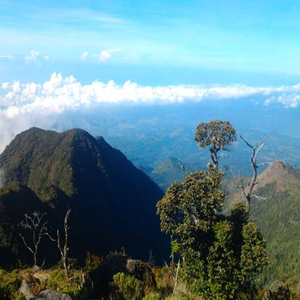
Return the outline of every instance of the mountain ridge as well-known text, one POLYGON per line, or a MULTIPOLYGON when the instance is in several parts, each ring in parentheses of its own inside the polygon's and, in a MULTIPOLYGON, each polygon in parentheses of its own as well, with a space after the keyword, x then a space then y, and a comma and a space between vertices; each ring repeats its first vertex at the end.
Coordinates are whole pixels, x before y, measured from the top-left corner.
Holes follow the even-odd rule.
POLYGON ((32 128, 16 136, 16 137, 0 156, 0 168, 4 170, 4 187, 17 182, 33 191, 41 201, 51 208, 53 212, 58 211, 62 214, 68 206, 72 207, 72 225, 74 232, 70 234, 72 247, 83 248, 74 252, 80 252, 82 257, 87 249, 101 254, 124 247, 134 256, 148 259, 150 249, 156 254, 157 259, 164 260, 166 252, 158 250, 168 244, 164 235, 160 232, 159 219, 156 213, 156 202, 162 198, 163 194, 159 188, 148 176, 138 169, 118 150, 113 148, 101 137, 95 138, 85 131, 80 129, 74 129, 60 133, 53 131, 47 131, 37 128, 32 128))

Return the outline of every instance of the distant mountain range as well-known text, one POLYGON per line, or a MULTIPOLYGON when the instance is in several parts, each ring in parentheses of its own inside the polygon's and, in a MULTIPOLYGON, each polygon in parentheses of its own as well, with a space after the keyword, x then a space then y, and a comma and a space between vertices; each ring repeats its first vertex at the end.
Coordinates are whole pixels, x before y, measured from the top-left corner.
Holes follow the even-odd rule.
POLYGON ((153 249, 153 254, 159 262, 167 258, 169 253, 169 244, 166 238, 160 231, 159 219, 156 215, 156 202, 163 197, 163 193, 155 183, 143 172, 138 169, 119 151, 113 148, 101 137, 95 138, 83 130, 75 129, 60 133, 32 128, 17 136, 0 156, 0 168, 3 174, 2 179, 3 187, 0 191, 0 208, 3 212, 0 217, 1 246, 12 257, 22 249, 17 234, 19 229, 17 225, 21 220, 24 214, 39 210, 47 211, 53 230, 62 225, 63 218, 68 206, 72 208, 70 219, 70 250, 72 255, 83 259, 86 250, 102 254, 124 247, 130 255, 147 260, 149 256, 149 251, 153 249))
MULTIPOLYGON (((127 105, 102 107, 97 109, 84 110, 78 119, 78 113, 69 113, 67 118, 63 117, 58 122, 57 128, 84 127, 94 136, 103 135, 110 144, 119 149, 135 164, 147 169, 155 167, 171 157, 175 158, 187 164, 198 165, 198 169, 205 169, 209 158, 209 151, 205 149, 200 149, 194 141, 195 129, 199 123, 217 119, 230 121, 237 131, 238 136, 242 135, 249 142, 255 145, 263 140, 267 136, 266 146, 260 154, 260 158, 264 161, 284 160, 290 164, 300 167, 300 134, 299 129, 300 116, 299 109, 285 108, 281 105, 265 105, 263 97, 254 95, 250 97, 238 100, 204 100, 197 103, 187 103, 168 105, 127 105)), ((251 167, 248 163, 251 151, 240 138, 233 144, 229 151, 221 153, 222 158, 219 164, 230 166, 237 174, 240 170, 244 175, 251 175, 251 167)))

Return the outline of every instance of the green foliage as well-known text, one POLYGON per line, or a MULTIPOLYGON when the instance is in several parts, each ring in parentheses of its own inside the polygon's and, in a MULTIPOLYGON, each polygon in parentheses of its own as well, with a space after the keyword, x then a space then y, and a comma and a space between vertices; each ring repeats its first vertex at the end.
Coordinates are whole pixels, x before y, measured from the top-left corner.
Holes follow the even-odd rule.
MULTIPOLYGON (((267 199, 262 202, 254 198, 251 203, 250 217, 260 230, 266 241, 266 246, 269 259, 269 266, 260 277, 260 284, 267 285, 277 280, 283 281, 292 287, 296 292, 300 294, 300 288, 298 284, 300 277, 299 265, 300 259, 300 241, 299 237, 300 227, 300 174, 298 170, 280 161, 276 161, 269 166, 267 170, 260 174, 258 179, 262 184, 258 184, 254 193, 267 199)), ((232 206, 232 204, 241 199, 242 191, 234 191, 228 196, 227 203, 227 207, 232 206)), ((248 182, 248 178, 243 178, 244 182, 248 182)), ((232 184, 229 181, 228 185, 232 184)))
POLYGON ((217 150, 223 150, 233 142, 236 141, 236 131, 228 121, 215 120, 208 123, 200 123, 197 127, 196 131, 195 138, 201 148, 205 148, 205 147, 209 146, 217 150))
POLYGON ((46 289, 55 290, 70 295, 74 300, 78 300, 85 299, 83 296, 84 292, 82 289, 82 280, 83 272, 80 270, 75 270, 73 267, 70 272, 70 280, 66 276, 65 271, 62 267, 58 269, 49 270, 40 272, 36 275, 39 278, 43 279, 41 283, 42 290, 46 289))
POLYGON ((250 222, 244 206, 238 206, 230 216, 225 217, 219 211, 223 204, 225 196, 220 187, 223 174, 218 172, 213 167, 208 170, 191 174, 183 182, 171 185, 165 196, 158 204, 158 213, 161 219, 161 229, 172 236, 172 254, 176 253, 184 261, 182 276, 189 283, 191 290, 205 299, 216 300, 237 299, 238 294, 246 291, 248 295, 255 292, 255 277, 267 263, 267 259, 264 239, 254 224, 250 222))
POLYGON ((219 159, 218 154, 219 150, 226 150, 226 146, 227 147, 236 141, 236 131, 228 121, 215 120, 208 123, 200 123, 197 127, 194 139, 198 144, 200 148, 205 148, 209 146, 209 149, 214 167, 217 168, 219 159))
POLYGON ((207 272, 205 280, 199 279, 196 285, 201 284, 202 292, 208 299, 214 299, 218 300, 229 299, 233 299, 235 296, 239 287, 237 263, 237 259, 234 252, 233 243, 233 235, 234 229, 232 223, 226 220, 215 224, 213 229, 214 231, 214 239, 213 244, 208 248, 209 253, 207 259, 207 272))
POLYGON ((22 278, 20 274, 19 270, 14 270, 14 271, 10 273, 3 271, 5 270, 0 270, 0 299, 3 300, 21 300, 22 298, 20 294, 19 295, 18 290, 21 284, 22 278))
POLYGON ((162 300, 161 295, 158 293, 151 293, 147 295, 142 299, 145 300, 162 300))
POLYGON ((174 275, 173 277, 174 270, 174 266, 168 267, 170 266, 165 265, 164 267, 160 268, 161 267, 156 267, 152 268, 152 271, 154 275, 157 286, 157 288, 159 292, 163 297, 164 298, 172 294, 174 287, 174 275))
POLYGON ((97 255, 88 251, 87 254, 85 262, 85 266, 84 268, 86 272, 90 272, 97 269, 99 267, 103 260, 103 257, 97 255))
POLYGON ((257 228, 254 223, 249 221, 243 227, 243 244, 241 248, 241 264, 242 276, 246 279, 253 281, 252 276, 263 271, 263 267, 269 263, 267 256, 266 249, 266 244, 263 238, 261 232, 257 228))
POLYGON ((111 284, 112 291, 111 294, 111 299, 116 300, 142 300, 145 294, 144 291, 144 283, 141 281, 132 276, 126 275, 123 273, 118 273, 113 276, 113 281, 111 284))
POLYGON ((223 176, 222 174, 213 169, 207 171, 197 172, 190 175, 181 183, 173 183, 168 189, 165 196, 157 205, 157 212, 160 216, 162 230, 174 237, 173 247, 178 247, 178 251, 186 258, 190 257, 196 259, 201 255, 201 247, 205 248, 205 242, 203 238, 211 228, 217 217, 216 211, 221 208, 224 197, 224 193, 218 187, 223 176))

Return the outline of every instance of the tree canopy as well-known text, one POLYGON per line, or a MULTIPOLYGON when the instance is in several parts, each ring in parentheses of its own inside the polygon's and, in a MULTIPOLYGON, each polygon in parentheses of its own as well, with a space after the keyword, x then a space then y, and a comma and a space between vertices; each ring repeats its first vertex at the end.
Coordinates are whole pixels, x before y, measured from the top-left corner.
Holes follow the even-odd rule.
POLYGON ((264 239, 254 223, 250 221, 244 206, 239 204, 229 217, 222 215, 220 211, 224 201, 225 195, 220 186, 223 175, 212 167, 208 170, 191 174, 181 183, 174 183, 168 189, 165 196, 157 205, 157 210, 161 220, 161 228, 172 237, 172 254, 176 254, 184 261, 182 273, 189 283, 191 290, 202 296, 204 299, 215 300, 237 299, 237 295, 246 291, 248 295, 255 287, 255 277, 268 262, 264 239))
POLYGON ((195 134, 195 140, 198 144, 200 148, 204 148, 209 147, 210 154, 213 165, 216 169, 218 168, 219 160, 218 152, 221 150, 229 150, 226 148, 236 141, 236 131, 232 125, 227 121, 216 120, 206 123, 201 123, 197 126, 195 134))

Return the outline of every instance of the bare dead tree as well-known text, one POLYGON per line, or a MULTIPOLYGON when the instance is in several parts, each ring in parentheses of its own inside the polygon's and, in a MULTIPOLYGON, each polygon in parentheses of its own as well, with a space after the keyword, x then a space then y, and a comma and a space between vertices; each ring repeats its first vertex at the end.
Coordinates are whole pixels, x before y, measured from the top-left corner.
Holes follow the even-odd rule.
POLYGON ((258 169, 262 166, 263 166, 269 163, 257 163, 257 157, 259 153, 263 148, 265 145, 267 137, 261 142, 256 145, 255 147, 253 146, 249 143, 240 135, 240 137, 248 147, 252 149, 251 163, 252 169, 252 176, 248 183, 247 187, 245 187, 242 177, 239 178, 241 178, 239 188, 241 188, 245 197, 246 203, 246 209, 249 213, 250 207, 250 203, 252 198, 255 198, 259 200, 266 200, 266 198, 253 194, 253 190, 256 184, 257 186, 258 182, 257 179, 258 173, 258 169))
POLYGON ((32 240, 31 245, 26 240, 22 234, 20 232, 19 234, 26 248, 31 252, 33 256, 34 266, 37 266, 37 257, 39 246, 41 241, 44 236, 48 237, 51 241, 55 241, 50 235, 48 232, 48 228, 47 227, 48 221, 43 222, 43 218, 47 214, 35 211, 32 215, 25 214, 25 219, 18 225, 25 229, 31 231, 32 236, 32 240))
POLYGON ((174 282, 173 295, 175 295, 177 291, 178 281, 179 273, 181 265, 180 263, 182 262, 179 260, 177 265, 176 272, 174 278, 174 282))
POLYGON ((186 173, 186 175, 187 177, 190 173, 186 168, 184 164, 180 162, 179 163, 179 167, 180 167, 182 171, 186 173))
POLYGON ((150 267, 154 267, 156 263, 155 260, 153 253, 153 250, 150 250, 149 253, 149 258, 148 263, 150 267))
POLYGON ((66 276, 69 277, 69 273, 68 254, 69 249, 68 246, 68 235, 69 225, 68 227, 69 216, 71 212, 71 208, 70 210, 69 208, 65 216, 64 223, 64 231, 65 235, 64 240, 64 246, 62 247, 61 243, 61 239, 59 230, 57 230, 57 245, 60 252, 61 258, 65 271, 66 276))

